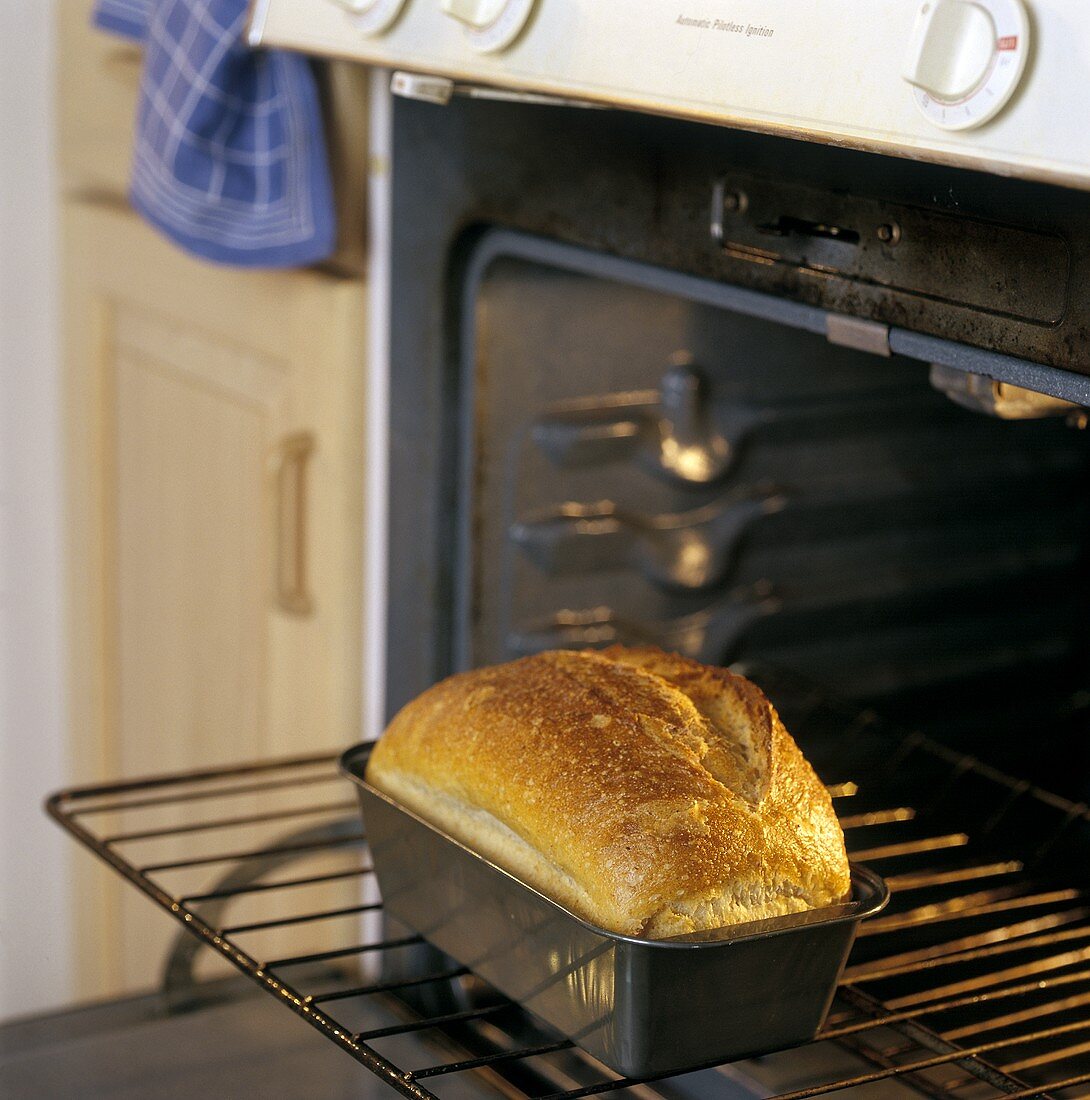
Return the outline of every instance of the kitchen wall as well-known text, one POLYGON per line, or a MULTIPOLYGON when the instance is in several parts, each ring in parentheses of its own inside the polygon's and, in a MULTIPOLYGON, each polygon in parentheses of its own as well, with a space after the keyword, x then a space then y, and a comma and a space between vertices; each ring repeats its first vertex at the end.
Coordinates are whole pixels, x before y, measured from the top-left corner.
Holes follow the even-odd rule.
POLYGON ((62 615, 59 317, 57 278, 56 176, 53 156, 54 16, 56 0, 0 0, 0 1020, 62 1004, 69 998, 71 966, 66 881, 72 846, 40 809, 43 795, 65 782, 62 615))

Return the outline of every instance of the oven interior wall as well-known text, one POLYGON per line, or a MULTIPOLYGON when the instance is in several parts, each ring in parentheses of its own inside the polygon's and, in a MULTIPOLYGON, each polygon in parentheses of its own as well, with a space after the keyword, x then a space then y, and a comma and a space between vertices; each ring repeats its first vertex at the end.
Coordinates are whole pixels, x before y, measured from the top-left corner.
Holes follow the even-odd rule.
POLYGON ((452 670, 549 646, 649 640, 713 660, 762 658, 784 664, 1012 771, 1087 798, 1085 579, 1087 438, 1061 421, 998 423, 952 405, 928 385, 928 361, 990 374, 1089 405, 1086 297, 1072 292, 1090 280, 1090 220, 1083 195, 1034 184, 670 120, 457 98, 445 106, 397 100, 393 108, 390 268, 389 526, 386 715, 452 670), (882 358, 827 344, 829 318, 857 317, 905 357, 882 358), (744 179, 752 216, 727 223, 720 242, 708 228, 716 182, 744 179), (1066 255, 1049 288, 1065 297, 1061 317, 1031 309, 1035 276, 1066 255), (905 222, 899 245, 882 251, 867 234, 890 210, 905 222), (537 243, 482 264, 481 253, 496 233, 537 243), (548 258, 549 248, 597 257, 590 270, 548 258), (826 217, 857 232, 858 244, 822 235, 826 217), (654 277, 611 278, 606 267, 629 264, 654 277), (779 260, 753 252, 754 233, 779 260))
POLYGON ((960 408, 930 387, 927 363, 833 346, 821 335, 658 291, 503 255, 487 264, 464 308, 463 408, 462 585, 456 582, 455 663, 466 668, 557 646, 654 643, 712 663, 759 660, 794 670, 882 714, 1070 794, 1087 797, 1085 584, 1088 436, 1063 420, 1000 421, 960 408), (1027 754, 1029 730, 1041 734, 1027 754))

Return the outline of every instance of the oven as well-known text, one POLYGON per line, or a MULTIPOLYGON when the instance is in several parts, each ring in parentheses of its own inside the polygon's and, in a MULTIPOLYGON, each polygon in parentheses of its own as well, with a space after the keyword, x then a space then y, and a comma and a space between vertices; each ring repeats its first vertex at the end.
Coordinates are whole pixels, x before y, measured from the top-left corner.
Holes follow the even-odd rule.
POLYGON ((1076 112, 1050 108, 1090 62, 1090 25, 1073 0, 794 5, 526 0, 264 2, 255 5, 254 39, 384 65, 374 151, 376 329, 370 350, 370 634, 385 638, 367 675, 371 732, 408 700, 448 673, 552 648, 648 643, 748 672, 769 694, 834 796, 852 855, 883 874, 893 893, 888 910, 863 925, 826 1023, 812 1044, 650 1081, 620 1078, 381 912, 365 846, 329 759, 282 761, 58 795, 50 809, 77 836, 188 927, 168 970, 177 993, 200 944, 243 972, 399 1094, 423 1100, 489 1092, 535 1100, 852 1096, 1057 1097, 1090 1096, 1090 639, 1087 635, 1090 443, 1090 148, 1076 112), (194 835, 187 858, 158 861, 137 844, 194 835), (165 818, 107 834, 94 820, 151 809, 165 818), (309 950, 306 932, 329 919, 344 922, 340 942, 309 950), (308 893, 332 880, 363 891, 334 905, 308 893), (230 812, 230 800, 260 795, 261 811, 230 812))

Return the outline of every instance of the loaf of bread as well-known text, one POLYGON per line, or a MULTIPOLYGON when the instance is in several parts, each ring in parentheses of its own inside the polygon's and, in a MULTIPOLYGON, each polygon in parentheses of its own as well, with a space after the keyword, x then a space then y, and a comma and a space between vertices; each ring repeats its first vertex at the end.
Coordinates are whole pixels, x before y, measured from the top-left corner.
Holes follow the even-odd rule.
POLYGON ((372 752, 366 780, 406 807, 579 916, 613 932, 659 939, 846 901, 851 886, 843 836, 828 794, 760 689, 740 676, 652 648, 614 647, 603 652, 556 651, 454 676, 429 689, 399 712, 372 752))

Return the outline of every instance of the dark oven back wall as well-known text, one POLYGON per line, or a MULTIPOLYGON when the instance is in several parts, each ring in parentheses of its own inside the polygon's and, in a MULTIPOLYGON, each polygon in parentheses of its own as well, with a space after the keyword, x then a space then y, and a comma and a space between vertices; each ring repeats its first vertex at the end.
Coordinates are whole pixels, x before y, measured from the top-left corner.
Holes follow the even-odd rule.
MULTIPOLYGON (((752 262, 739 274, 706 231, 713 172, 811 174, 807 192, 784 190, 801 212, 817 210, 813 177, 900 202, 969 203, 990 217, 1041 190, 948 172, 915 165, 627 116, 457 103, 446 109, 399 102, 396 112, 389 709, 451 670, 557 646, 649 641, 712 662, 757 658, 785 666, 1021 773, 1085 797, 1083 583, 1087 438, 1061 421, 1000 423, 959 408, 930 388, 926 363, 834 347, 815 329, 813 291, 781 269, 771 310, 746 290, 752 262), (674 232, 683 165, 704 238, 674 232), (487 223, 531 232, 486 232, 487 223)), ((827 306, 861 305, 865 281, 843 279, 827 306)), ((949 334, 967 319, 947 305, 933 309, 932 330, 949 334)), ((995 326, 1004 340, 1024 339, 1025 322, 995 326)), ((978 313, 976 335, 986 337, 996 315, 978 313)), ((790 224, 782 248, 801 246, 790 224)), ((852 206, 838 190, 841 221, 852 206)))

